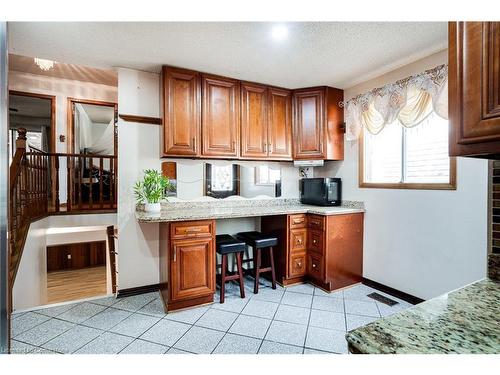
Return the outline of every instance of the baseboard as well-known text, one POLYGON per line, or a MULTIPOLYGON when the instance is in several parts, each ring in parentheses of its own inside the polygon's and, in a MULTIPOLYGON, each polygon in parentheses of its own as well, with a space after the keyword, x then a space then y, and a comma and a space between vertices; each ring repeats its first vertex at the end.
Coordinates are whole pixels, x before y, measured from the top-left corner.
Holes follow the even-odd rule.
POLYGON ((362 282, 363 284, 378 290, 385 293, 414 305, 418 304, 426 300, 420 298, 401 291, 385 285, 372 280, 366 278, 362 278, 362 282))
POLYGON ((127 297, 141 294, 153 292, 161 290, 159 284, 151 284, 153 285, 148 285, 131 288, 123 289, 118 290, 117 294, 117 298, 127 297))

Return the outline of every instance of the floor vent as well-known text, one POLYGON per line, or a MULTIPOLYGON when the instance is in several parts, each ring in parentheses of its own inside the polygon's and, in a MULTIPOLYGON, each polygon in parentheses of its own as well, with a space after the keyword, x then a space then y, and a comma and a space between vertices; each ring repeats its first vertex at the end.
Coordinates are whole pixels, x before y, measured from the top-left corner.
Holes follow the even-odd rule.
POLYGON ((382 295, 378 293, 374 292, 373 293, 366 295, 369 297, 377 301, 385 304, 391 306, 398 304, 398 302, 382 295))

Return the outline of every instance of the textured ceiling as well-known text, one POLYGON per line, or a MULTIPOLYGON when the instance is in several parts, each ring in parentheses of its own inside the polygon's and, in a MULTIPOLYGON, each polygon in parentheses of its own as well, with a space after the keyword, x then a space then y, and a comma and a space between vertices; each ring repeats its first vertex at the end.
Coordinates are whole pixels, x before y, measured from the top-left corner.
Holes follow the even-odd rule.
POLYGON ((125 67, 158 72, 162 64, 184 67, 246 80, 261 82, 291 88, 304 87, 324 84, 342 88, 350 87, 401 66, 447 48, 447 22, 331 22, 287 23, 289 34, 285 40, 278 42, 271 38, 271 31, 274 23, 171 22, 153 23, 50 23, 14 22, 9 24, 9 51, 15 54, 45 58, 63 62, 100 68, 125 67))
POLYGON ((101 69, 92 68, 84 66, 57 62, 54 67, 47 71, 41 70, 34 62, 33 57, 39 57, 35 55, 32 57, 22 56, 13 54, 9 54, 9 69, 15 71, 47 76, 95 83, 111 86, 117 86, 118 81, 116 72, 110 69, 105 70, 101 69))

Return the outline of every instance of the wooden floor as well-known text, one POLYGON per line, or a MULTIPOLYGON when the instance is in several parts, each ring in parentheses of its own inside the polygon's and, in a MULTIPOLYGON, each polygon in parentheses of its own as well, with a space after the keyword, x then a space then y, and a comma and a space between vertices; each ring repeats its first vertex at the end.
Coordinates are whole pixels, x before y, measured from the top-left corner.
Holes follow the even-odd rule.
POLYGON ((47 289, 48 304, 52 303, 76 300, 86 298, 105 295, 107 291, 106 284, 106 266, 101 266, 97 267, 87 268, 76 270, 58 271, 47 273, 47 289))

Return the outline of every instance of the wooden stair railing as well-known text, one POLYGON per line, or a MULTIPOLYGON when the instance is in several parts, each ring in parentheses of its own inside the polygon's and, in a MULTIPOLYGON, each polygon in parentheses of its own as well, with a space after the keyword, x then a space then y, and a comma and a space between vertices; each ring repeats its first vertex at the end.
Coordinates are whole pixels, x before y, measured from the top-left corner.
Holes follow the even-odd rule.
POLYGON ((117 157, 112 155, 71 154, 57 153, 47 153, 32 147, 26 150, 26 129, 19 128, 16 143, 16 150, 10 167, 9 206, 9 281, 12 288, 20 262, 30 224, 34 221, 52 214, 116 212, 117 204, 117 157), (60 181, 61 177, 66 182, 65 197, 61 199, 61 191, 60 181))
POLYGON ((114 225, 107 227, 107 232, 108 248, 109 254, 112 284, 112 291, 114 295, 117 290, 117 273, 118 275, 116 264, 116 256, 119 254, 116 252, 115 239, 117 239, 117 236, 114 225))
POLYGON ((10 169, 10 181, 9 220, 9 279, 12 286, 16 276, 30 224, 33 221, 48 215, 48 165, 49 159, 48 154, 41 152, 26 152, 26 129, 20 128, 18 131, 18 137, 16 141, 16 151, 10 169))

